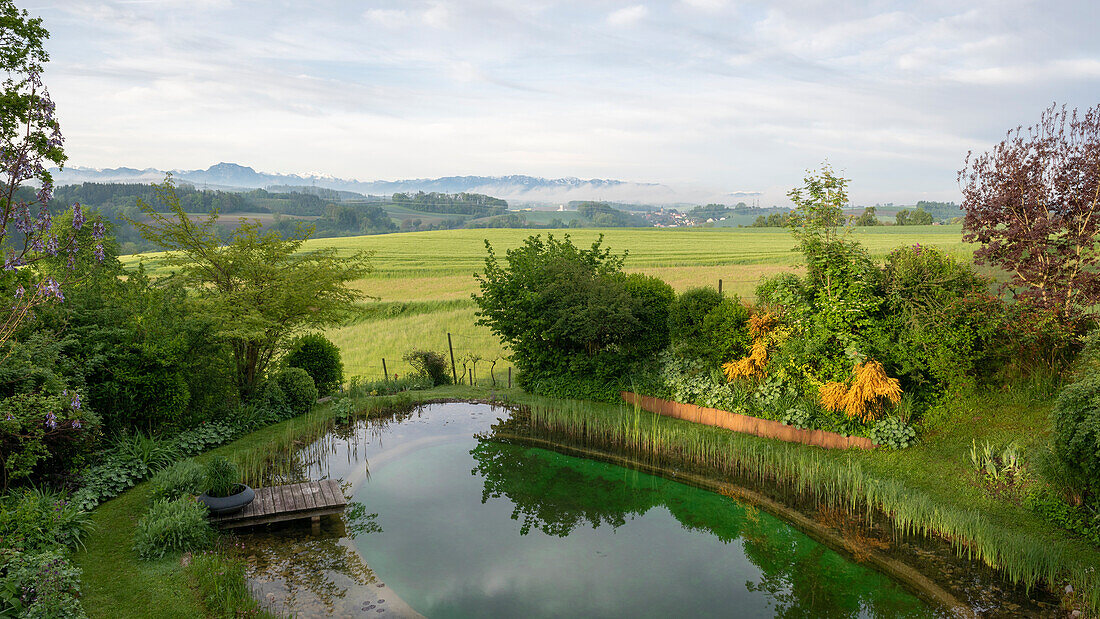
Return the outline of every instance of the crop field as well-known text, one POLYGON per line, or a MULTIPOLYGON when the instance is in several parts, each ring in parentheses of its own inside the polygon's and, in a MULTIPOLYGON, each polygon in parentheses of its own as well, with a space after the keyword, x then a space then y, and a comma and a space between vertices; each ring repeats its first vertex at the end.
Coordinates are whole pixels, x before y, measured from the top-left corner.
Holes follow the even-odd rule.
MULTIPOLYGON (((360 375, 373 381, 383 377, 381 361, 384 357, 390 374, 405 375, 411 368, 400 359, 409 349, 426 348, 447 353, 447 334, 451 332, 458 373, 462 373, 462 358, 478 357, 477 378, 482 385, 492 381, 488 370, 493 359, 498 359, 494 373, 498 380, 507 375, 506 350, 487 328, 476 325, 475 307, 470 297, 478 288, 472 275, 483 267, 487 239, 502 260, 507 249, 519 246, 529 235, 545 231, 518 229, 451 230, 309 240, 305 248, 334 247, 349 254, 361 250, 373 251, 373 272, 354 286, 375 298, 362 301, 362 311, 346 325, 330 328, 325 334, 343 350, 346 377, 360 375)), ((602 233, 605 245, 617 253, 627 251, 626 269, 662 278, 679 291, 696 286, 716 286, 721 278, 724 290, 750 300, 760 277, 786 271, 798 272, 799 255, 792 251, 795 242, 785 229, 750 228, 620 229, 553 231, 557 237, 568 233, 577 245, 589 245, 602 233)), ((973 247, 962 242, 960 225, 859 228, 852 234, 879 260, 896 247, 918 244, 936 246, 961 259, 969 260, 973 247)), ((124 257, 128 265, 144 259, 151 272, 157 272, 157 254, 124 257)))

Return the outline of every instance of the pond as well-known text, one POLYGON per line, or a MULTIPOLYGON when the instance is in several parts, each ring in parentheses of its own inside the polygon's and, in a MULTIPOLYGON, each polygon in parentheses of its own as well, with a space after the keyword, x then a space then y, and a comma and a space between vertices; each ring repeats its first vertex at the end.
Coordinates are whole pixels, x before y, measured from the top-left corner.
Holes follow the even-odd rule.
POLYGON ((470 617, 517 616, 656 617, 692 615, 758 617, 787 616, 936 616, 936 612, 896 582, 827 548, 774 516, 710 491, 603 462, 578 458, 538 448, 496 442, 483 435, 509 411, 483 404, 449 403, 424 406, 388 422, 362 421, 303 450, 304 474, 313 479, 340 478, 357 505, 350 510, 347 527, 327 522, 321 535, 310 534, 309 525, 260 530, 241 536, 255 587, 276 609, 301 615, 470 617))

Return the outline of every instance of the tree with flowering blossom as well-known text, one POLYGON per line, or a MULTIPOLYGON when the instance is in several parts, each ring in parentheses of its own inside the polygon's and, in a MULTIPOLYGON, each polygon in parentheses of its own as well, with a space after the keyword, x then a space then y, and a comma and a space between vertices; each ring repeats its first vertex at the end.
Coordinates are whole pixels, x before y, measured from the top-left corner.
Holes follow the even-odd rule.
MULTIPOLYGON (((7 343, 36 306, 63 300, 64 278, 54 274, 37 276, 26 267, 50 256, 67 256, 69 266, 73 267, 77 258, 77 233, 87 221, 78 203, 72 207, 72 216, 64 226, 55 223, 48 208, 53 186, 47 166, 64 164, 63 140, 52 100, 41 79, 41 72, 49 57, 42 44, 49 35, 38 18, 31 18, 25 10, 18 9, 11 0, 0 0, 0 70, 4 73, 0 88, 0 237, 3 266, 0 276, 0 291, 12 295, 10 310, 0 313, 0 345, 7 343), (37 186, 37 191, 27 196, 27 186, 37 186)), ((96 258, 102 258, 102 239, 105 233, 102 223, 95 223, 93 231, 96 258)))
MULTIPOLYGON (((68 377, 48 366, 59 366, 59 344, 44 333, 23 333, 13 338, 37 306, 64 300, 63 285, 75 278, 79 245, 77 239, 88 220, 78 204, 56 223, 49 210, 53 182, 47 166, 64 164, 63 140, 54 105, 40 75, 49 56, 42 45, 48 34, 39 18, 31 18, 25 10, 18 9, 11 0, 0 1, 0 153, 0 299, 7 295, 7 305, 0 305, 0 399, 0 487, 5 489, 13 482, 25 480, 52 463, 72 463, 66 454, 74 443, 89 440, 88 424, 97 419, 82 407, 80 393, 68 383, 68 377), (47 268, 47 261, 67 264, 65 269, 47 268)), ((98 222, 91 225, 92 254, 102 261, 105 228, 98 222)))

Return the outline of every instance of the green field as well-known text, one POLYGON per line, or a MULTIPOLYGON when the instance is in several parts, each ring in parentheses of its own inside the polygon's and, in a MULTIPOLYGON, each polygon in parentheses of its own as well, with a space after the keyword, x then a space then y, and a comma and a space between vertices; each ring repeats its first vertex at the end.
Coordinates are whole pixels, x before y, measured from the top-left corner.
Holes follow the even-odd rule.
MULTIPOLYGON (((453 230, 320 239, 307 242, 307 247, 336 247, 349 253, 361 250, 374 251, 372 274, 355 285, 378 300, 364 301, 367 317, 327 331, 327 335, 343 350, 346 375, 381 379, 383 357, 391 374, 403 375, 410 370, 400 357, 413 347, 447 351, 447 333, 451 333, 457 359, 471 353, 490 360, 507 353, 487 328, 476 326, 475 308, 469 296, 478 289, 472 275, 483 267, 486 238, 501 255, 538 231, 519 229, 453 230)), ((798 254, 792 251, 794 241, 785 229, 750 228, 616 229, 581 229, 567 232, 577 244, 590 244, 603 233, 606 245, 617 252, 628 251, 626 270, 661 277, 679 291, 695 286, 716 286, 721 278, 724 290, 749 298, 761 276, 798 269, 798 254)), ((858 228, 853 234, 879 260, 896 247, 915 244, 934 245, 959 258, 969 259, 973 247, 962 242, 960 226, 858 228)), ((157 254, 123 257, 128 265, 144 259, 153 272, 157 271, 157 254)), ((478 380, 490 381, 487 362, 478 362, 478 380)), ((508 363, 502 359, 496 367, 498 378, 506 374, 508 363)))

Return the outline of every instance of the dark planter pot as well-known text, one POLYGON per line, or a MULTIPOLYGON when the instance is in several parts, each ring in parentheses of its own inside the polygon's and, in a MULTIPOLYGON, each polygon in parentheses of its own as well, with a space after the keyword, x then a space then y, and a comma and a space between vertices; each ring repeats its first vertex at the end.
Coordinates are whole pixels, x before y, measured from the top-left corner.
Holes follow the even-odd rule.
POLYGON ((244 484, 238 484, 237 488, 238 492, 226 497, 212 497, 205 493, 198 497, 198 501, 206 505, 212 515, 217 516, 231 515, 241 510, 252 502, 255 498, 255 493, 253 489, 244 484))

